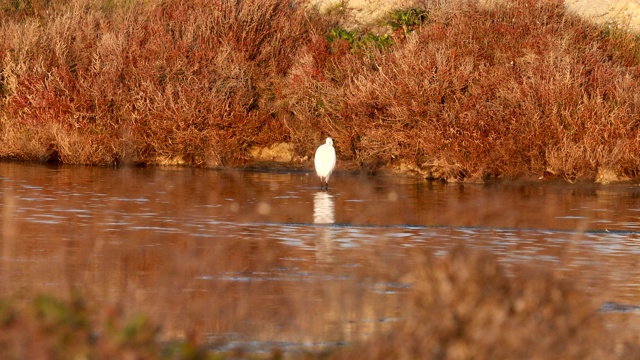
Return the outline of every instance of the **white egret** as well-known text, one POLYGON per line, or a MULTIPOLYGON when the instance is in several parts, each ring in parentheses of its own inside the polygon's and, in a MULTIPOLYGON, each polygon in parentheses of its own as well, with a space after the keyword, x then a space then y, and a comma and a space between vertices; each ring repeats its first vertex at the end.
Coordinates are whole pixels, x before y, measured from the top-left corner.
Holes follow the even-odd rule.
POLYGON ((328 191, 328 182, 331 175, 335 167, 336 163, 336 155, 335 150, 333 146, 333 140, 329 137, 328 137, 325 144, 319 146, 315 153, 314 162, 317 175, 320 177, 321 183, 321 188, 325 186, 328 191))

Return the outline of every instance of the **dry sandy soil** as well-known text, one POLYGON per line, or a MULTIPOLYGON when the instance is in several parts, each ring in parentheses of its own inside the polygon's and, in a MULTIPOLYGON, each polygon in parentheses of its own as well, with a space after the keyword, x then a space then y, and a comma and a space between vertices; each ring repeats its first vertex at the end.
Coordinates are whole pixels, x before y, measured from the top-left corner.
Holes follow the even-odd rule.
POLYGON ((605 23, 616 24, 635 32, 640 32, 640 1, 636 0, 566 0, 565 4, 568 10, 601 24, 605 23))
MULTIPOLYGON (((627 28, 633 31, 640 32, 640 0, 565 0, 566 7, 569 11, 577 14, 601 24, 605 23, 616 24, 627 28)), ((419 5, 427 0, 418 1, 416 0, 411 1, 395 0, 316 0, 315 2, 321 10, 326 11, 333 9, 341 9, 350 11, 351 25, 355 26, 370 23, 379 18, 390 10, 396 8, 406 8, 419 5)), ((490 6, 502 0, 478 0, 490 6)))

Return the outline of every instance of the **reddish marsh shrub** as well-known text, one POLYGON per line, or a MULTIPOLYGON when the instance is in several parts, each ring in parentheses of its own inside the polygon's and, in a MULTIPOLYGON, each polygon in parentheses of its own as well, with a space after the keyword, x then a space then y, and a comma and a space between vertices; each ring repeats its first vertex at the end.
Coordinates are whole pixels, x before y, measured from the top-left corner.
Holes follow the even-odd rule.
POLYGON ((275 0, 230 2, 214 0, 183 3, 171 0, 142 3, 97 3, 80 0, 48 3, 47 11, 4 11, 0 51, 3 61, 0 114, 2 143, 1 155, 22 158, 45 158, 55 153, 62 162, 100 164, 127 162, 151 163, 171 159, 197 165, 241 165, 249 161, 247 147, 291 141, 300 155, 310 155, 325 133, 334 137, 340 158, 374 171, 399 159, 412 161, 419 168, 479 179, 550 174, 568 179, 593 178, 599 170, 609 170, 634 177, 640 167, 637 116, 639 105, 638 41, 632 34, 598 28, 566 14, 560 0, 510 0, 488 7, 475 2, 443 2, 413 9, 429 20, 386 38, 373 34, 366 39, 388 39, 390 45, 382 47, 353 38, 351 42, 329 37, 337 22, 331 15, 323 18, 304 2, 275 0))
POLYGON ((153 162, 160 158, 180 158, 193 164, 236 164, 245 160, 244 149, 248 144, 265 144, 281 140, 286 136, 273 112, 274 85, 290 65, 300 39, 307 32, 303 6, 295 1, 243 1, 239 2, 213 1, 192 2, 166 1, 143 4, 115 4, 80 1, 58 6, 38 23, 29 20, 18 22, 9 17, 2 36, 4 67, 3 93, 6 100, 2 108, 5 142, 12 145, 2 152, 6 155, 18 154, 23 158, 46 157, 47 149, 55 148, 63 162, 76 163, 153 162), (64 138, 78 139, 79 145, 68 148, 62 145, 64 138), (25 149, 24 143, 34 144, 25 149))
POLYGON ((438 163, 457 164, 466 170, 462 172, 477 178, 508 177, 549 172, 568 178, 591 177, 601 167, 617 169, 623 164, 637 169, 635 157, 637 131, 632 115, 637 108, 638 79, 636 70, 631 66, 633 45, 621 46, 620 43, 635 42, 632 38, 614 39, 576 18, 565 15, 562 2, 515 0, 488 9, 471 2, 434 6, 429 9, 429 22, 405 38, 397 38, 394 46, 386 51, 371 50, 364 55, 345 54, 323 66, 323 83, 313 79, 310 71, 302 90, 309 91, 309 84, 323 90, 307 97, 314 101, 300 115, 319 118, 336 134, 338 147, 342 156, 374 168, 400 158, 410 159, 423 166, 438 163))

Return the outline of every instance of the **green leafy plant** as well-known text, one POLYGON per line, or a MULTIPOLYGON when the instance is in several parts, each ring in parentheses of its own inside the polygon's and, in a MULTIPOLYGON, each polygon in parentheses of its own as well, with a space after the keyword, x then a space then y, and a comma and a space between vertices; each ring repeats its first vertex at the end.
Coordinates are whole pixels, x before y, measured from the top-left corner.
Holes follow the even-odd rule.
POLYGON ((402 29, 405 34, 409 33, 413 31, 429 21, 429 13, 425 10, 414 8, 410 8, 408 9, 401 9, 391 12, 388 16, 387 24, 395 31, 402 29))
POLYGON ((357 30, 349 30, 342 28, 335 28, 330 30, 327 40, 331 42, 338 40, 342 40, 348 42, 350 45, 350 49, 352 52, 365 49, 372 46, 381 50, 387 48, 392 45, 391 37, 387 34, 380 35, 369 32, 365 33, 364 34, 357 30))

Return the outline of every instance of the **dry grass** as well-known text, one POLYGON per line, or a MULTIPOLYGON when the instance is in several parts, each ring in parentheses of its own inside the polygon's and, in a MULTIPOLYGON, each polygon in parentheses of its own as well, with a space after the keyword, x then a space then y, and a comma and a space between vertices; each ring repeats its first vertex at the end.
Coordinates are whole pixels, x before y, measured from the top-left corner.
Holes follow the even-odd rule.
POLYGON ((140 3, 75 0, 70 2, 2 2, 0 102, 0 156, 21 159, 48 159, 83 164, 155 163, 166 161, 202 166, 241 166, 250 161, 249 149, 284 142, 291 143, 300 159, 310 155, 325 132, 334 137, 341 160, 372 172, 401 160, 433 173, 433 164, 452 164, 463 178, 480 179, 550 175, 570 180, 593 179, 602 169, 635 179, 639 170, 637 113, 639 105, 638 40, 633 34, 591 25, 565 13, 561 0, 534 1, 514 0, 486 8, 473 1, 424 3, 428 21, 410 31, 392 32, 390 46, 382 47, 333 39, 328 35, 339 24, 334 15, 322 17, 311 7, 296 1, 202 1, 185 4, 172 0, 140 3))

